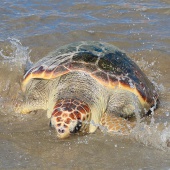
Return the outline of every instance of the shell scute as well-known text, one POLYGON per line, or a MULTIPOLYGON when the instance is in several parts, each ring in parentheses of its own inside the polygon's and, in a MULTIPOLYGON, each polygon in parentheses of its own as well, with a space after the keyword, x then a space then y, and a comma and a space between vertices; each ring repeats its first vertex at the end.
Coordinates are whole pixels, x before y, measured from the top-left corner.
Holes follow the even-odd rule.
POLYGON ((88 72, 90 73, 96 71, 97 69, 96 65, 94 65, 86 63, 72 62, 67 64, 64 66, 70 70, 76 71, 74 70, 76 70, 88 72))
POLYGON ((41 67, 37 67, 33 69, 30 71, 29 72, 26 77, 28 77, 30 75, 39 75, 44 73, 45 71, 45 70, 44 66, 39 66, 41 67))
POLYGON ((117 78, 114 76, 110 75, 108 76, 109 78, 109 82, 111 87, 115 87, 118 86, 119 83, 117 78))
POLYGON ((112 63, 111 62, 104 58, 100 58, 100 61, 99 59, 98 64, 99 68, 107 72, 108 71, 113 71, 115 69, 112 63))
POLYGON ((145 100, 146 102, 146 98, 150 96, 147 96, 145 88, 141 88, 143 87, 139 85, 141 84, 135 84, 136 88, 140 94, 144 101, 145 100))
MULTIPOLYGON (((61 65, 57 67, 53 70, 53 74, 56 75, 60 74, 61 75, 65 73, 69 72, 67 68, 62 65, 61 65)), ((51 72, 50 70, 49 72, 51 72)), ((55 77, 55 76, 54 75, 54 77, 55 77)))
POLYGON ((78 54, 74 55, 72 59, 74 60, 72 61, 81 61, 79 62, 83 61, 81 62, 91 63, 95 63, 97 60, 98 58, 99 57, 90 52, 79 52, 81 53, 76 53, 78 54))
POLYGON ((44 66, 42 66, 38 67, 37 69, 34 69, 34 71, 31 72, 38 73, 42 73, 44 70, 45 72, 45 70, 44 66))
POLYGON ((119 80, 119 81, 122 85, 123 86, 130 87, 131 88, 135 88, 135 84, 132 80, 127 77, 124 77, 119 80))

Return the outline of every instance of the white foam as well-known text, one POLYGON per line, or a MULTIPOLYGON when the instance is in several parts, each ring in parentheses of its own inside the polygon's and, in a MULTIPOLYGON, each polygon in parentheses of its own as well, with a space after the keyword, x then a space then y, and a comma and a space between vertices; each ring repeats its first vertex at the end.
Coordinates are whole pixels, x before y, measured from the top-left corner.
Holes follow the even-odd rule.
POLYGON ((133 138, 135 138, 137 141, 142 143, 146 145, 146 146, 150 146, 163 150, 169 150, 170 152, 169 143, 167 142, 170 142, 170 125, 162 130, 159 129, 160 125, 160 124, 153 123, 149 125, 145 124, 147 123, 141 122, 143 123, 137 124, 137 125, 131 132, 130 136, 128 137, 133 138))
POLYGON ((21 41, 15 38, 8 38, 7 41, 9 41, 9 47, 11 52, 10 53, 5 49, 0 49, 0 57, 4 63, 17 64, 18 66, 22 66, 24 63, 24 66, 27 62, 31 63, 30 59, 29 54, 31 51, 28 47, 24 47, 21 42, 21 41), (9 55, 5 55, 6 52, 9 55))

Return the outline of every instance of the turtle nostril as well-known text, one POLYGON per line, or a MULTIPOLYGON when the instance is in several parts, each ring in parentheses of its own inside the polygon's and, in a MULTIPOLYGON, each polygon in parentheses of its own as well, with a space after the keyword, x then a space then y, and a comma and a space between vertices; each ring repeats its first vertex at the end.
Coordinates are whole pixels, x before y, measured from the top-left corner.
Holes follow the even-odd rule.
POLYGON ((60 133, 64 133, 66 131, 63 129, 58 129, 59 134, 60 133))

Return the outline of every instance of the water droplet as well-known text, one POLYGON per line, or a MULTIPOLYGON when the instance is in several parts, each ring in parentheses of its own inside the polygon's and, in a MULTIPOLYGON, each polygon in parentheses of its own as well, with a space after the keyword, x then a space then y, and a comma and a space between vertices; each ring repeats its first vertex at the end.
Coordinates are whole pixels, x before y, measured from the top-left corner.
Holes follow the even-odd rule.
POLYGON ((168 121, 164 122, 164 126, 166 127, 168 123, 166 122, 168 121))
POLYGON ((170 114, 167 110, 165 113, 166 116, 169 116, 170 114))

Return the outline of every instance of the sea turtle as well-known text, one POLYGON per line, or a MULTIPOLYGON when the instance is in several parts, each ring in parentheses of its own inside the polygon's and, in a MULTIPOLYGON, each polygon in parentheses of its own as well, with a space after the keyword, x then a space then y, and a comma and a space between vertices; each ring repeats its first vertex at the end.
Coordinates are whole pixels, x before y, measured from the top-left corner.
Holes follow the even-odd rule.
POLYGON ((16 104, 15 111, 17 112, 25 114, 35 110, 42 109, 47 110, 47 115, 50 119, 51 125, 55 127, 58 138, 63 138, 68 137, 71 133, 75 133, 79 131, 91 133, 95 132, 98 127, 103 130, 116 134, 128 134, 134 125, 135 124, 127 119, 127 118, 136 114, 145 115, 149 109, 156 105, 157 95, 155 90, 152 84, 136 64, 122 51, 116 47, 110 44, 102 42, 87 42, 83 41, 64 46, 51 53, 37 62, 25 73, 22 85, 22 89, 25 94, 25 99, 23 102, 16 104))

